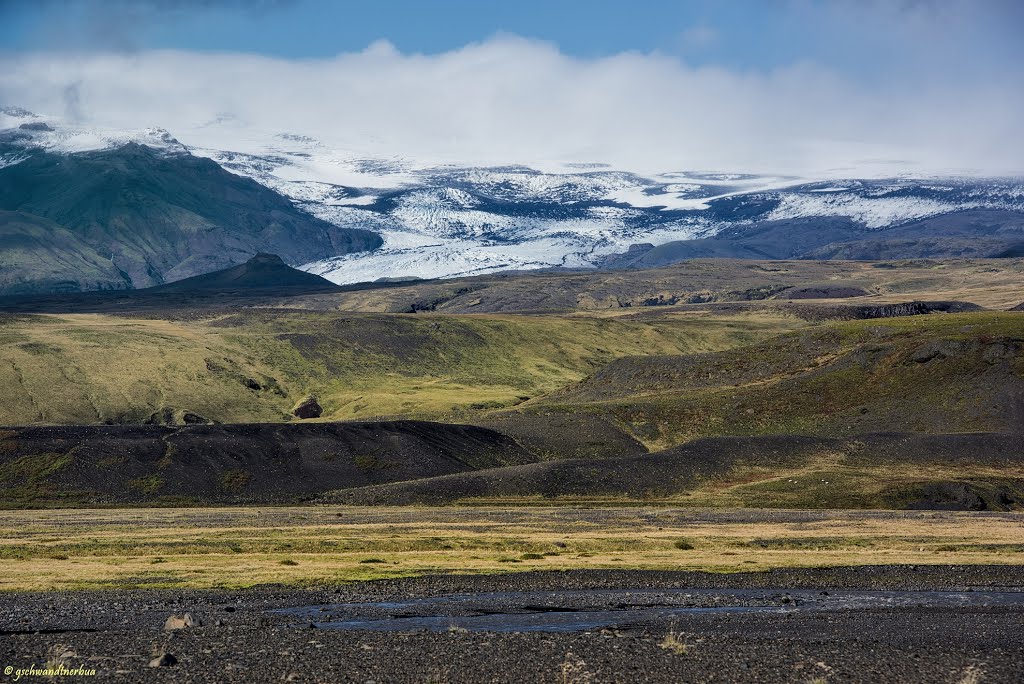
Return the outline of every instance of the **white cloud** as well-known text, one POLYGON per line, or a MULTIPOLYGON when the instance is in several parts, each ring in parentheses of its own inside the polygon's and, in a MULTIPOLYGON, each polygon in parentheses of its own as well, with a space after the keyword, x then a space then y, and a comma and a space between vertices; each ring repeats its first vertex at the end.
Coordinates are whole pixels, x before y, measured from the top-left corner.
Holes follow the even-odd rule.
POLYGON ((677 58, 660 54, 626 53, 592 60, 565 56, 553 45, 510 36, 501 36, 438 55, 401 54, 384 41, 363 50, 323 60, 289 60, 250 55, 158 51, 127 54, 37 54, 0 56, 0 104, 15 104, 46 114, 74 114, 86 123, 107 126, 163 126, 187 144, 217 146, 217 136, 245 135, 247 131, 288 132, 315 137, 331 147, 369 156, 400 156, 418 160, 485 163, 537 163, 544 160, 602 162, 638 171, 701 170, 746 170, 776 173, 849 172, 882 175, 907 171, 1016 173, 1024 171, 1024 139, 1018 132, 1024 109, 1024 92, 1000 82, 999 75, 952 84, 898 77, 888 83, 865 85, 808 62, 765 73, 691 67, 677 58), (232 122, 202 128, 225 113, 235 116, 232 122))

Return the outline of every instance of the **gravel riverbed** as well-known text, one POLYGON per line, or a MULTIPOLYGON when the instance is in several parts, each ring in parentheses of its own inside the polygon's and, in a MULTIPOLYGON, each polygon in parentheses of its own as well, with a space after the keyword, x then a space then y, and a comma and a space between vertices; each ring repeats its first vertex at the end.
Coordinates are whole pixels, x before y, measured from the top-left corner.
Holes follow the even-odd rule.
POLYGON ((0 594, 0 669, 9 681, 46 681, 25 671, 32 667, 95 670, 95 676, 72 674, 54 677, 57 681, 180 682, 538 682, 576 683, 625 682, 944 682, 959 684, 1024 681, 1024 567, 968 566, 878 566, 730 574, 629 571, 534 572, 483 576, 439 576, 304 589, 265 587, 239 591, 146 590, 0 594), (188 614, 195 625, 171 631, 165 629, 168 618, 188 614), (361 616, 363 629, 340 628, 352 614, 361 616))

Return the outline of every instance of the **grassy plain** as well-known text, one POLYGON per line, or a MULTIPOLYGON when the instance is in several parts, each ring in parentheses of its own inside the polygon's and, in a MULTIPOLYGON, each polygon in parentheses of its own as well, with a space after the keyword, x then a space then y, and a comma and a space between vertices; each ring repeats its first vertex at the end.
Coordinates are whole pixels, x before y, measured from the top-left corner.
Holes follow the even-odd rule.
POLYGON ((954 513, 950 512, 688 510, 644 507, 562 507, 538 508, 431 508, 345 507, 0 511, 0 591, 162 587, 242 588, 271 583, 300 586, 437 573, 488 573, 545 569, 631 569, 754 571, 773 568, 892 564, 1024 564, 1024 513, 954 513))

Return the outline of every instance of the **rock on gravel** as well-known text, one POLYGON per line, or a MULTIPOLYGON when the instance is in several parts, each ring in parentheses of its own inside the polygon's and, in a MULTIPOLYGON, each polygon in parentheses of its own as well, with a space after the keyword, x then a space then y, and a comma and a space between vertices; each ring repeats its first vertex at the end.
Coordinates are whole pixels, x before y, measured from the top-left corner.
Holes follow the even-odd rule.
POLYGON ((177 664, 177 658, 172 654, 168 653, 164 653, 149 662, 148 667, 169 667, 177 664))
POLYGON ((170 616, 166 621, 164 625, 164 631, 173 631, 180 630, 197 626, 201 626, 201 622, 194 619, 190 613, 186 613, 182 616, 174 615, 170 616))

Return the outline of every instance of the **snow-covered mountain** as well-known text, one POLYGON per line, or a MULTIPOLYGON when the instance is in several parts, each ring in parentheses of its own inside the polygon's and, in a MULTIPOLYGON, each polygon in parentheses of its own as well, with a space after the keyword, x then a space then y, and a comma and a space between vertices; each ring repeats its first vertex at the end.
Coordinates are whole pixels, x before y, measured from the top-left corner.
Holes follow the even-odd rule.
POLYGON ((604 168, 539 170, 525 167, 413 167, 342 159, 327 151, 286 151, 283 145, 266 155, 231 153, 208 149, 193 149, 193 153, 207 155, 231 171, 247 175, 279 191, 316 216, 335 223, 372 229, 384 236, 384 247, 372 253, 350 254, 305 265, 305 269, 342 284, 390 276, 447 277, 513 269, 592 266, 609 254, 623 252, 636 243, 660 243, 712 236, 731 226, 814 217, 848 217, 870 229, 882 229, 924 218, 974 208, 1024 210, 1024 182, 1019 180, 945 179, 821 180, 734 174, 667 173, 642 175, 604 168), (340 185, 315 179, 316 168, 326 165, 350 166, 357 176, 340 185))
POLYGON ((309 213, 339 226, 370 229, 384 237, 382 249, 331 257, 303 265, 305 269, 341 284, 389 277, 448 277, 512 269, 591 266, 638 243, 656 244, 714 236, 729 228, 820 217, 847 217, 868 231, 879 231, 926 218, 972 209, 1024 211, 1024 181, 1018 179, 948 178, 848 179, 837 173, 808 178, 678 171, 636 173, 599 164, 538 163, 527 166, 463 166, 394 158, 372 158, 299 133, 256 131, 228 115, 185 131, 101 129, 70 124, 14 108, 2 108, 0 120, 0 166, 19 162, 26 150, 35 147, 70 153, 137 142, 177 154, 185 152, 212 159, 227 170, 253 179, 287 197, 309 213))

